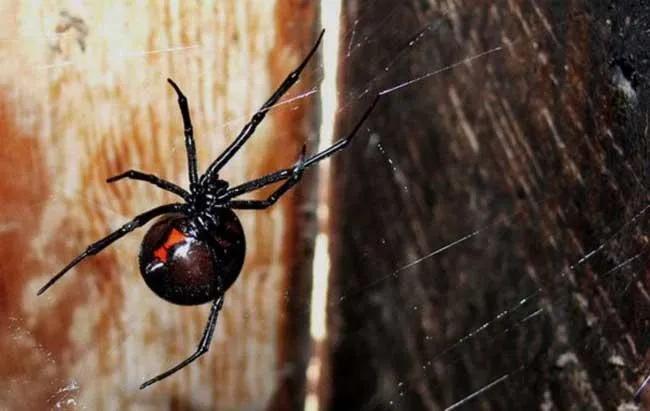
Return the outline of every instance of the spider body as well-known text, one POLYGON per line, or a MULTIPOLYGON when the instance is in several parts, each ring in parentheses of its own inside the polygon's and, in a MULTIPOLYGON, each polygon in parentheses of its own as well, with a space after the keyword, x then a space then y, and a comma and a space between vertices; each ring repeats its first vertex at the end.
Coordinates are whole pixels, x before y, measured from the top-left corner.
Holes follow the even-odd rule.
POLYGON ((184 305, 197 305, 212 301, 221 293, 226 291, 236 280, 241 270, 245 255, 245 235, 238 218, 231 209, 220 209, 210 215, 210 219, 203 219, 182 214, 171 214, 163 216, 153 224, 143 238, 139 256, 140 271, 148 287, 162 298, 172 303, 184 305))
POLYGON ((158 295, 169 302, 185 305, 194 305, 212 302, 209 318, 196 351, 186 359, 170 369, 143 383, 139 388, 144 388, 180 370, 207 352, 216 327, 218 315, 223 305, 225 292, 236 280, 241 270, 245 254, 245 236, 238 218, 232 210, 241 209, 264 209, 271 206, 285 193, 299 181, 305 169, 347 146, 378 102, 380 95, 376 96, 349 134, 328 148, 309 157, 305 157, 305 146, 296 164, 292 166, 230 188, 227 182, 218 178, 218 173, 248 140, 269 111, 299 78, 300 74, 316 51, 324 33, 324 29, 315 44, 299 66, 288 75, 278 88, 251 118, 231 144, 211 163, 202 175, 198 175, 193 129, 187 99, 175 82, 168 80, 176 93, 184 127, 185 145, 188 162, 189 190, 154 175, 132 169, 107 179, 110 184, 123 179, 143 181, 175 194, 185 201, 155 207, 138 215, 118 229, 90 245, 49 280, 37 293, 42 294, 72 268, 88 257, 98 253, 127 234, 157 218, 143 239, 139 257, 140 271, 147 285, 158 295), (281 183, 265 200, 239 200, 239 196, 275 183, 281 183))

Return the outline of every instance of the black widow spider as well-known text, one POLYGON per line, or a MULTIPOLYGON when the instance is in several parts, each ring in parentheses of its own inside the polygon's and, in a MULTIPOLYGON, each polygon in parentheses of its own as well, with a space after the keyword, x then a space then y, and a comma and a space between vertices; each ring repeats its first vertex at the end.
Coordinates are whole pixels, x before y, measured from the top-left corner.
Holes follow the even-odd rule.
POLYGON ((197 349, 192 355, 174 367, 143 383, 140 387, 142 389, 176 372, 207 352, 216 326, 218 314, 223 305, 224 294, 237 278, 243 265, 245 253, 245 237, 241 224, 232 209, 263 209, 272 205, 286 192, 299 181, 305 169, 347 146, 378 102, 378 94, 348 135, 323 151, 305 159, 304 145, 299 159, 293 166, 231 188, 227 182, 218 178, 218 172, 249 139, 268 111, 293 85, 317 49, 324 34, 323 29, 311 50, 299 66, 291 72, 272 95, 252 117, 232 143, 211 164, 202 176, 198 177, 195 144, 187 99, 173 80, 167 79, 177 94, 184 125, 185 144, 187 153, 190 187, 189 191, 156 176, 135 170, 130 170, 106 180, 111 183, 125 178, 147 182, 181 197, 184 202, 159 206, 140 214, 109 235, 90 245, 53 277, 38 292, 38 296, 44 292, 72 268, 87 257, 98 253, 114 242, 158 216, 162 216, 146 233, 142 242, 139 257, 140 271, 147 285, 160 297, 175 304, 196 305, 213 301, 207 324, 197 349), (285 180, 266 200, 233 200, 237 196, 285 180))

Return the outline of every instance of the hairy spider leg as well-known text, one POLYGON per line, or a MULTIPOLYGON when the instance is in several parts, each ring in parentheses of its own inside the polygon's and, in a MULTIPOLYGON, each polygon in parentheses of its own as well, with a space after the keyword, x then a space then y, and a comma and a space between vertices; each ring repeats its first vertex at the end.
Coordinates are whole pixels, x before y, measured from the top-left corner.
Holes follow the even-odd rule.
POLYGON ((208 321, 202 337, 195 352, 182 362, 170 369, 143 383, 140 387, 140 390, 171 375, 188 365, 208 351, 216 326, 218 315, 223 305, 224 296, 222 294, 215 299, 212 305, 208 321))
POLYGON ((327 157, 344 148, 349 144, 375 107, 381 95, 377 95, 356 124, 350 134, 346 137, 340 140, 328 148, 304 160, 304 147, 303 154, 300 159, 293 168, 287 168, 233 188, 224 193, 223 198, 228 199, 252 191, 281 180, 288 179, 265 200, 235 200, 227 202, 225 206, 235 209, 261 209, 266 208, 272 205, 287 191, 297 183, 300 179, 304 170, 313 164, 327 157))
POLYGON ((175 82, 168 78, 168 81, 177 93, 179 107, 181 111, 184 127, 185 143, 188 162, 188 171, 190 186, 190 191, 194 191, 195 187, 198 182, 197 164, 195 143, 193 133, 193 129, 187 99, 175 82))
POLYGON ((309 61, 315 53, 323 37, 325 30, 323 29, 313 47, 299 66, 290 73, 272 95, 252 117, 250 121, 244 126, 234 141, 221 153, 217 159, 212 162, 200 180, 200 184, 205 184, 206 181, 210 181, 214 175, 218 172, 246 142, 252 135, 258 126, 265 117, 268 111, 296 82, 309 61))
POLYGON ((190 200, 190 193, 177 185, 152 174, 147 174, 140 171, 131 169, 118 175, 111 177, 106 180, 107 183, 112 183, 125 178, 136 180, 144 181, 157 186, 165 190, 173 193, 188 201, 190 200))
POLYGON ((48 281, 44 286, 39 289, 37 295, 41 295, 44 292, 57 281, 67 272, 76 265, 87 257, 98 253, 111 244, 132 231, 144 225, 155 217, 165 214, 175 212, 180 212, 185 208, 185 204, 175 203, 156 207, 143 213, 138 215, 117 230, 96 242, 88 246, 84 252, 79 255, 48 281))

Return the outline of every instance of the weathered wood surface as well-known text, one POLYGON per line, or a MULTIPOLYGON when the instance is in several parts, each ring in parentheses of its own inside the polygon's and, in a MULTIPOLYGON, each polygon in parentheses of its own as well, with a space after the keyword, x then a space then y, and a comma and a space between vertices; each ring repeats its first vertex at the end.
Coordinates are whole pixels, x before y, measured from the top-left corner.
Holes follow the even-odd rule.
POLYGON ((477 392, 475 397, 457 409, 507 410, 634 409, 633 394, 650 370, 648 359, 649 304, 648 277, 648 102, 650 65, 650 6, 643 2, 420 1, 402 2, 381 0, 345 2, 343 43, 353 52, 342 61, 344 96, 355 108, 346 109, 338 127, 342 132, 364 107, 353 98, 368 87, 372 93, 432 72, 428 78, 386 95, 367 123, 371 136, 334 160, 336 169, 333 218, 334 287, 330 300, 332 364, 331 410, 441 410, 477 392), (427 28, 411 49, 407 48, 384 75, 384 68, 422 27, 427 28), (431 253, 456 241, 460 242, 435 254, 431 253))
MULTIPOLYGON (((186 185, 187 177, 181 118, 174 93, 165 81, 168 76, 177 81, 190 101, 200 164, 204 167, 222 150, 290 70, 300 61, 315 39, 315 4, 278 0, 153 3, 111 2, 71 3, 65 7, 55 2, 4 2, 0 9, 0 198, 0 352, 3 358, 0 370, 0 409, 184 410, 215 409, 285 409, 300 396, 304 367, 305 329, 288 322, 291 310, 285 294, 307 283, 289 281, 300 265, 294 193, 266 212, 241 212, 249 248, 241 277, 228 293, 211 351, 192 366, 142 392, 137 385, 188 356, 195 349, 207 318, 208 307, 181 307, 168 304, 149 291, 139 275, 136 260, 142 229, 78 266, 39 299, 35 294, 39 286, 86 246, 148 207, 173 200, 170 196, 143 183, 125 181, 107 186, 105 178, 133 167, 186 185)), ((307 98, 273 110, 250 143, 231 161, 221 176, 236 184, 293 163, 311 127, 312 100, 307 98)), ((319 67, 316 59, 289 98, 312 87, 319 67)))

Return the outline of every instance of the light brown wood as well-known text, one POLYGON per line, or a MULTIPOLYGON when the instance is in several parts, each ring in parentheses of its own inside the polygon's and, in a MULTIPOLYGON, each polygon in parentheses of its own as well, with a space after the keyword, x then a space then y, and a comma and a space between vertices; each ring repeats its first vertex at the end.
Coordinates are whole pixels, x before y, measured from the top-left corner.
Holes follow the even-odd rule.
MULTIPOLYGON (((54 2, 5 2, 0 8, 0 187, 3 206, 0 210, 0 345, 4 364, 0 369, 0 409, 76 409, 73 405, 86 409, 265 409, 282 385, 281 373, 287 359, 284 297, 296 242, 292 194, 268 211, 239 213, 248 238, 247 260, 239 280, 228 293, 210 352, 188 368, 142 392, 138 384, 184 359, 195 349, 207 319, 208 307, 181 307, 168 304, 149 291, 138 273, 137 255, 142 228, 71 271, 44 295, 36 298, 36 289, 90 243, 112 231, 137 213, 174 198, 142 182, 104 183, 105 178, 132 168, 154 173, 186 187, 187 173, 181 117, 173 91, 165 81, 171 76, 188 96, 194 126, 200 166, 206 167, 234 136, 290 70, 300 61, 313 38, 314 5, 287 12, 294 5, 286 1, 230 1, 135 4, 97 1, 63 7, 54 2)), ((221 177, 235 184, 293 163, 305 137, 305 123, 311 101, 306 99, 274 109, 247 146, 226 166, 221 177)))

